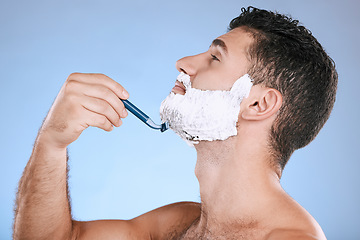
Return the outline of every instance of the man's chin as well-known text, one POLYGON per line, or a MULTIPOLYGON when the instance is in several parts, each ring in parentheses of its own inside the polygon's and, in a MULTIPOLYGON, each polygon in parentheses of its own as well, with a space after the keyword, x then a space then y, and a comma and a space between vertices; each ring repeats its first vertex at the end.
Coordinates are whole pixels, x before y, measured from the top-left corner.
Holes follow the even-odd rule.
POLYGON ((185 95, 185 91, 181 88, 177 86, 176 86, 172 89, 171 93, 172 92, 175 94, 185 95))

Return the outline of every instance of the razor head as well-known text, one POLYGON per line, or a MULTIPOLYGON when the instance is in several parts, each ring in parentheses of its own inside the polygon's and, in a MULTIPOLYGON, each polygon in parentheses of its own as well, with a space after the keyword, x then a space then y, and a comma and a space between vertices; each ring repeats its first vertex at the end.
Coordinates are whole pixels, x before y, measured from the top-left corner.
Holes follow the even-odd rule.
POLYGON ((163 132, 169 129, 169 123, 167 122, 165 122, 161 124, 161 128, 160 131, 163 132))

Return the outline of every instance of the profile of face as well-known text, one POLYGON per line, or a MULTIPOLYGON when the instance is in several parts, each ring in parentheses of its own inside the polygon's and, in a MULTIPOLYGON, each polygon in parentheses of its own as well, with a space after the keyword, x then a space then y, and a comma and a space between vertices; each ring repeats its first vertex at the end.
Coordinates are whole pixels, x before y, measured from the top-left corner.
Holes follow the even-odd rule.
POLYGON ((219 37, 213 41, 208 51, 197 55, 183 58, 177 61, 176 66, 180 73, 171 94, 163 101, 160 110, 160 114, 163 121, 169 121, 170 127, 172 129, 191 145, 201 140, 224 140, 237 134, 236 125, 240 109, 240 104, 242 100, 248 96, 252 85, 251 79, 246 73, 249 63, 247 57, 247 50, 253 39, 242 29, 238 28, 231 31, 219 37))
MULTIPOLYGON (((197 55, 185 57, 177 61, 176 67, 179 72, 183 72, 189 75, 190 77, 192 87, 201 90, 229 90, 238 78, 246 74, 249 66, 249 61, 247 57, 247 50, 253 40, 251 36, 241 28, 237 28, 221 36, 214 40, 209 48, 206 52, 197 55)), ((184 91, 175 87, 172 91, 178 94, 184 94, 184 91)))

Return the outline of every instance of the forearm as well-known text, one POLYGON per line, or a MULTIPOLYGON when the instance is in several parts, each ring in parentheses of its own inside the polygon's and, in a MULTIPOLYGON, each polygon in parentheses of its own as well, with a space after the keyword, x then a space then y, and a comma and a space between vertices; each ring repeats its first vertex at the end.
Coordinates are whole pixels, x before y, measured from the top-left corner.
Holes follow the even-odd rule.
POLYGON ((89 74, 73 73, 68 77, 53 104, 44 122, 34 146, 33 152, 21 178, 17 194, 14 227, 14 239, 69 239, 73 237, 72 221, 67 189, 67 158, 66 147, 77 139, 83 131, 90 126, 97 127, 110 132, 114 126, 119 127, 122 123, 121 118, 127 117, 127 113, 121 99, 127 99, 129 95, 122 86, 110 78, 102 74, 89 74))
POLYGON ((39 137, 35 143, 33 151, 25 169, 19 184, 16 202, 14 229, 14 239, 70 239, 72 232, 72 223, 70 206, 68 198, 67 183, 67 155, 66 148, 61 148, 52 147, 46 144, 46 140, 39 137))

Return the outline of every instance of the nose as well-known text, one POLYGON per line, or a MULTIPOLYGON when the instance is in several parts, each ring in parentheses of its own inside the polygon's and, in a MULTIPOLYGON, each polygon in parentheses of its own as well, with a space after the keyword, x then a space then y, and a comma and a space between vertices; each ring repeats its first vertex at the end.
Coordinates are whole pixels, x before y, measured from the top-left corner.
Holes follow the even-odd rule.
POLYGON ((198 67, 197 58, 200 54, 199 55, 189 56, 179 59, 176 63, 176 67, 179 72, 183 72, 187 74, 192 77, 196 75, 198 67))

